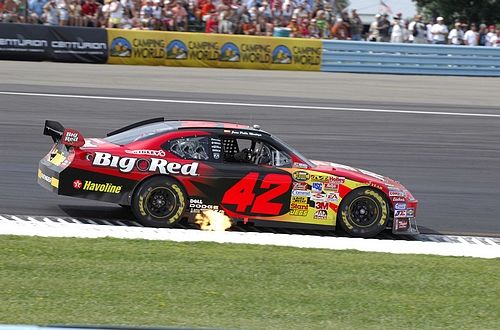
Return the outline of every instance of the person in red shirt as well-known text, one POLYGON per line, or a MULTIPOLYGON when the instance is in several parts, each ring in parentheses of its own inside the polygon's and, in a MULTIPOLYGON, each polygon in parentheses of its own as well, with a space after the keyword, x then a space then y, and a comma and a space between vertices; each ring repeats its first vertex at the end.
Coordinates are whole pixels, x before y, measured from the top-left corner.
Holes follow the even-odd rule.
POLYGON ((201 18, 204 19, 205 15, 206 15, 210 14, 213 9, 215 12, 215 7, 212 2, 212 0, 208 0, 201 8, 201 18))
POLYGON ((97 16, 99 7, 99 3, 98 5, 95 0, 85 0, 84 5, 83 3, 81 13, 83 17, 84 26, 89 26, 96 27, 97 25, 97 16))
POLYGON ((209 17, 206 21, 205 30, 206 33, 217 33, 218 31, 218 19, 216 11, 215 13, 215 8, 209 13, 209 17))

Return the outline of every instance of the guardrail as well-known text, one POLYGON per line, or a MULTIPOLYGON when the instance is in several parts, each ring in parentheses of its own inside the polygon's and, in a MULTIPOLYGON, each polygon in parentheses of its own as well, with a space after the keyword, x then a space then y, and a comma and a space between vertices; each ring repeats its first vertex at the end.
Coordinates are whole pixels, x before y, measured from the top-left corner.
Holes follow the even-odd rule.
POLYGON ((484 47, 474 47, 443 45, 397 44, 368 42, 341 41, 323 40, 323 46, 321 71, 332 72, 377 73, 408 74, 437 75, 472 76, 500 76, 500 48, 484 47))

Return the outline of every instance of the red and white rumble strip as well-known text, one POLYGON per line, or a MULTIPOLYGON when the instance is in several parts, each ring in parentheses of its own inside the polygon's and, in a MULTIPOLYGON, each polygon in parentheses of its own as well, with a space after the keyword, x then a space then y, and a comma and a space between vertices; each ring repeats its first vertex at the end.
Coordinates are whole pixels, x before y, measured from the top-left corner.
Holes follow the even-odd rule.
POLYGON ((162 240, 180 242, 209 242, 284 246, 306 248, 316 248, 336 250, 353 250, 402 254, 424 254, 448 256, 460 256, 484 258, 500 258, 500 238, 461 236, 419 235, 418 241, 414 241, 383 239, 372 239, 286 234, 243 232, 221 232, 203 231, 188 229, 163 229, 131 226, 127 226, 116 220, 111 221, 99 220, 100 224, 96 224, 92 219, 85 219, 86 224, 74 218, 0 215, 0 235, 19 235, 28 236, 93 238, 108 237, 128 239, 162 240))

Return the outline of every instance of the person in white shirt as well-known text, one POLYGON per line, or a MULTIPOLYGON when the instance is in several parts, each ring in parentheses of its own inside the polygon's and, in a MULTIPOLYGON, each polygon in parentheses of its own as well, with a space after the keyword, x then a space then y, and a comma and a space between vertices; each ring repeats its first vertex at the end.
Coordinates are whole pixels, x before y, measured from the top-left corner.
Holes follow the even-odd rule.
POLYGON ((431 31, 434 24, 435 24, 435 20, 432 20, 432 21, 426 24, 426 33, 427 41, 428 43, 432 43, 433 35, 431 31))
POLYGON ((69 17, 69 10, 68 12, 69 5, 68 0, 56 0, 58 10, 59 18, 59 23, 61 26, 68 25, 69 17))
POLYGON ((461 28, 461 24, 462 23, 459 22, 455 23, 455 25, 454 29, 452 29, 448 35, 448 40, 449 44, 454 45, 462 45, 463 43, 464 37, 464 33, 462 29, 461 28))
POLYGON ((109 14, 110 12, 108 27, 111 28, 118 28, 121 26, 121 22, 123 18, 123 15, 124 9, 121 2, 117 0, 114 0, 110 3, 109 8, 109 14))
POLYGON ((403 43, 405 40, 405 31, 404 24, 398 17, 394 17, 394 20, 392 24, 392 29, 390 42, 393 43, 403 43))
POLYGON ((370 24, 369 30, 369 34, 367 40, 370 41, 374 42, 379 41, 379 30, 377 29, 379 20, 380 20, 381 16, 380 14, 376 14, 374 17, 374 21, 370 24))
POLYGON ((496 31, 496 35, 491 38, 492 46, 495 47, 500 47, 500 28, 497 28, 496 31))
POLYGON ((486 41, 485 46, 491 47, 495 45, 496 41, 496 39, 494 43, 492 39, 496 37, 495 25, 490 25, 488 28, 488 32, 486 35, 486 41))
POLYGON ((432 43, 435 44, 445 44, 446 42, 446 37, 448 34, 448 29, 445 24, 444 26, 444 21, 443 17, 439 17, 436 19, 437 23, 433 25, 431 29, 432 37, 432 43))
POLYGON ((478 44, 479 35, 477 31, 476 25, 474 23, 470 25, 470 29, 464 34, 464 44, 468 46, 477 46, 478 44))
POLYGON ((45 4, 44 7, 44 12, 46 16, 46 25, 59 25, 59 20, 57 4, 55 0, 51 0, 45 4))
POLYGON ((409 37, 409 41, 416 44, 426 44, 427 42, 427 30, 426 26, 421 20, 421 15, 416 15, 414 21, 410 22, 409 27, 408 25, 409 37))

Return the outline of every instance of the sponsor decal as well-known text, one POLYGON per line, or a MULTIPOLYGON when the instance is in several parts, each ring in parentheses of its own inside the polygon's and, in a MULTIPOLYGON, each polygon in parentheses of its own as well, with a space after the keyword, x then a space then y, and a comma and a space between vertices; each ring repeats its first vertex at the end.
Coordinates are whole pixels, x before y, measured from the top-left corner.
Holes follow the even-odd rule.
POLYGON ((166 155, 165 151, 161 150, 153 150, 141 149, 139 150, 125 150, 125 153, 137 155, 143 155, 154 156, 163 157, 166 155))
POLYGON ((389 196, 392 197, 398 196, 399 197, 404 197, 404 192, 403 192, 399 190, 389 190, 389 196))
POLYGON ((318 210, 328 210, 329 204, 328 202, 316 202, 315 204, 315 208, 318 210))
POLYGON ((63 133, 62 138, 62 143, 65 145, 76 147, 82 147, 85 143, 84 139, 81 134, 77 131, 73 129, 66 128, 63 133))
POLYGON ((311 174, 310 179, 313 181, 325 182, 329 182, 330 176, 326 175, 311 174))
POLYGON ((132 46, 130 42, 126 39, 122 37, 118 37, 114 39, 113 38, 109 52, 111 57, 131 57, 132 51, 132 46))
POLYGON ((407 217, 414 217, 415 215, 415 209, 413 208, 408 208, 407 211, 407 217))
POLYGON ((223 212, 223 210, 219 210, 219 206, 218 205, 214 205, 206 204, 205 203, 202 199, 196 199, 190 198, 189 200, 189 204, 190 212, 193 213, 199 213, 204 210, 212 210, 220 212, 223 212))
POLYGON ((407 211, 405 210, 395 210, 394 217, 395 218, 406 218, 407 216, 407 211))
POLYGON ((397 196, 393 196, 392 199, 393 202, 404 202, 407 200, 403 197, 397 196))
POLYGON ((249 136, 254 136, 261 137, 262 135, 262 134, 250 131, 234 130, 224 130, 224 133, 236 135, 249 136))
POLYGON ((107 44, 105 43, 95 42, 73 41, 51 41, 51 47, 57 49, 61 49, 84 50, 106 50, 107 48, 107 44))
POLYGON ((59 181, 57 178, 49 176, 45 174, 39 169, 38 170, 38 178, 49 183, 52 186, 56 188, 60 187, 59 186, 59 181))
POLYGON ((222 151, 222 143, 220 139, 216 138, 211 138, 211 145, 213 157, 216 160, 220 159, 220 158, 222 151))
POLYGON ((394 207, 396 211, 397 210, 405 210, 407 208, 406 203, 400 202, 399 203, 395 203, 394 207))
POLYGON ((384 187, 376 183, 370 182, 370 186, 376 188, 380 190, 383 190, 384 188, 384 187))
POLYGON ((292 196, 291 199, 291 203, 302 203, 307 204, 308 200, 308 197, 302 196, 292 196))
POLYGON ((326 191, 338 192, 339 186, 340 185, 336 183, 332 183, 328 182, 329 183, 325 183, 323 189, 326 191))
POLYGON ((49 183, 50 185, 52 181, 52 178, 49 176, 41 172, 39 172, 39 177, 43 180, 49 183))
POLYGON ((330 177, 329 182, 335 184, 344 184, 346 179, 344 178, 346 177, 330 177))
POLYGON ((328 193, 326 198, 328 202, 330 202, 334 203, 338 202, 339 198, 339 193, 328 193))
POLYGON ((292 175, 294 180, 296 181, 303 182, 309 180, 310 176, 308 172, 299 170, 300 171, 294 171, 292 175))
POLYGON ((327 211, 325 210, 316 210, 314 215, 314 219, 322 220, 326 220, 327 218, 327 211))
POLYGON ((297 162, 294 162, 293 165, 294 168, 301 168, 306 169, 309 167, 306 164, 297 162))
POLYGON ((272 63, 275 64, 290 64, 292 61, 292 54, 289 48, 283 45, 279 45, 273 50, 272 55, 272 63))
POLYGON ((164 174, 179 174, 189 176, 198 176, 197 170, 199 165, 197 162, 182 164, 175 162, 169 162, 165 159, 153 158, 148 159, 129 157, 122 157, 103 152, 95 152, 95 156, 93 158, 92 165, 102 167, 109 167, 116 168, 125 173, 129 173, 135 168, 140 171, 157 172, 164 174))
POLYGON ((305 210, 291 209, 289 213, 292 216, 307 216, 308 212, 308 211, 306 208, 305 210))
POLYGON ((321 65, 322 45, 320 40, 295 40, 291 38, 282 39, 272 38, 259 40, 245 36, 236 36, 201 34, 176 34, 166 35, 161 31, 150 31, 146 33, 139 31, 108 29, 107 33, 109 42, 108 48, 113 49, 109 54, 109 63, 163 65, 177 65, 201 67, 218 67, 233 68, 268 69, 319 70, 321 65), (112 43, 119 44, 117 39, 121 39, 120 46, 112 45, 112 43))
POLYGON ((310 197, 311 196, 311 192, 310 191, 296 190, 292 190, 291 193, 292 197, 293 196, 310 197))
POLYGON ((397 231, 401 231, 408 230, 409 228, 409 220, 407 219, 396 219, 395 224, 396 226, 395 230, 397 231))
POLYGON ((97 183, 89 180, 85 180, 83 184, 82 181, 77 179, 73 181, 73 188, 79 190, 81 189, 86 191, 90 191, 117 194, 121 192, 122 186, 111 184, 113 183, 97 183))
POLYGON ((166 50, 166 58, 169 59, 182 60, 186 60, 188 57, 188 49, 184 43, 185 42, 183 42, 179 40, 173 40, 167 45, 166 50))
POLYGON ((293 188, 291 189, 296 190, 307 190, 307 183, 303 182, 293 182, 293 188))
POLYGON ((31 47, 44 48, 48 47, 48 44, 47 40, 39 39, 27 39, 22 35, 18 34, 18 39, 16 39, 0 38, 0 46, 19 47, 31 47))
POLYGON ((300 203, 296 203, 292 202, 290 205, 290 209, 299 210, 307 210, 308 208, 308 204, 300 203))
POLYGON ((240 60, 240 51, 238 47, 233 43, 231 42, 227 42, 222 46, 219 60, 225 62, 239 62, 240 60))
POLYGON ((311 191, 314 193, 321 193, 323 189, 323 183, 319 182, 312 182, 311 187, 312 187, 311 191))
POLYGON ((321 193, 312 193, 311 196, 311 200, 315 201, 316 202, 322 202, 322 201, 326 202, 327 200, 327 194, 321 193))

